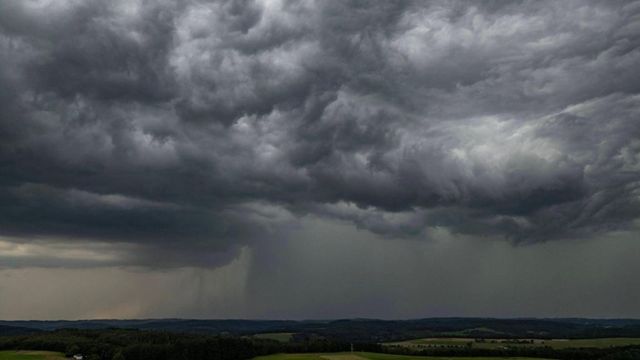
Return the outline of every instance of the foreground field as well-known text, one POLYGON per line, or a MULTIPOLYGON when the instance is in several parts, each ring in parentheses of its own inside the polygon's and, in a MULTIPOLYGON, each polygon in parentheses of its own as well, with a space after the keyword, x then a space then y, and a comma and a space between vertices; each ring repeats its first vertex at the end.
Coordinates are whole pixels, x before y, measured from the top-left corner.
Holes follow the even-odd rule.
POLYGON ((64 355, 60 353, 43 351, 0 351, 0 360, 61 360, 65 359, 64 355))
POLYGON ((539 358, 535 359, 531 358, 517 357, 436 357, 410 356, 386 354, 361 352, 357 352, 351 353, 346 352, 342 353, 323 353, 301 354, 280 354, 258 357, 253 360, 545 360, 539 358))
POLYGON ((410 347, 415 348, 460 347, 471 347, 479 349, 500 349, 518 347, 538 347, 547 346, 555 349, 578 348, 606 348, 615 346, 640 345, 640 338, 609 338, 587 339, 553 339, 549 340, 529 339, 488 339, 479 341, 472 338, 425 338, 399 342, 387 343, 385 345, 410 347))

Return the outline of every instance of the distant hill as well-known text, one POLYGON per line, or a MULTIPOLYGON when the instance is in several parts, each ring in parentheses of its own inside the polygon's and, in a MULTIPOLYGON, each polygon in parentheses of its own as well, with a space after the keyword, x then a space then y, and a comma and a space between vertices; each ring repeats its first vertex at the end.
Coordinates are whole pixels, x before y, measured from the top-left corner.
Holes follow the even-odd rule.
POLYGON ((0 336, 22 335, 29 334, 36 332, 40 332, 42 330, 32 328, 15 326, 7 325, 0 325, 0 336))
POLYGON ((395 341, 426 337, 471 337, 494 338, 584 338, 611 337, 640 337, 640 320, 630 319, 581 319, 577 318, 555 319, 537 319, 533 318, 513 319, 471 318, 428 318, 426 319, 403 320, 350 319, 318 321, 258 320, 204 320, 170 319, 118 320, 41 321, 0 321, 0 334, 3 334, 2 328, 6 328, 6 332, 45 331, 60 329, 94 329, 117 328, 212 334, 253 335, 251 334, 287 332, 298 338, 317 337, 347 341, 376 342, 395 341))

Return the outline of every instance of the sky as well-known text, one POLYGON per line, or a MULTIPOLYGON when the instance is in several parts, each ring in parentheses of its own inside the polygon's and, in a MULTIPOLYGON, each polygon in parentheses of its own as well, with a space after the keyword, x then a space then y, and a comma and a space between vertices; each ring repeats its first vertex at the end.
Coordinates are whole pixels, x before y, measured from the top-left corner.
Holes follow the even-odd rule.
POLYGON ((56 0, 0 0, 0 319, 185 318, 318 319, 359 317, 410 318, 439 316, 542 317, 640 317, 640 70, 640 1, 466 1, 246 0, 232 1, 56 0))

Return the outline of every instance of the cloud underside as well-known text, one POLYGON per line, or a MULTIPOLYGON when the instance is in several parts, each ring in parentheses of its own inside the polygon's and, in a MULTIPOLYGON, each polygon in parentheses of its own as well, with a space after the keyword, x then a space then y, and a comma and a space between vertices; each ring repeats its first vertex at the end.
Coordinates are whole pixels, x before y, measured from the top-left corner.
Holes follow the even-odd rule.
POLYGON ((500 237, 523 243, 581 237, 632 227, 640 212, 640 19, 639 2, 490 2, 486 3, 386 1, 380 3, 307 1, 52 1, 0 2, 0 233, 7 248, 35 241, 84 244, 101 243, 120 255, 98 261, 164 265, 216 264, 261 238, 282 236, 306 216, 339 220, 384 236, 428 238, 434 228, 475 237, 500 237))

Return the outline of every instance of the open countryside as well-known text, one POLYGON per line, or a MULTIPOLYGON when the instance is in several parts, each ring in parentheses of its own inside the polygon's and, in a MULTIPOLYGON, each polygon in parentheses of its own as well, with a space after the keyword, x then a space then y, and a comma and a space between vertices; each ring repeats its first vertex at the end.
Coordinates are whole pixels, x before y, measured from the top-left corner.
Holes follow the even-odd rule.
MULTIPOLYGON (((253 360, 533 360, 534 358, 518 357, 442 357, 420 356, 412 356, 363 352, 357 352, 353 353, 345 352, 340 353, 320 353, 298 354, 278 354, 258 357, 253 360)), ((535 358, 536 360, 546 360, 539 358, 535 358)))
POLYGON ((413 349, 430 348, 469 347, 480 349, 501 349, 517 347, 550 347, 554 349, 583 348, 605 348, 619 346, 640 345, 640 338, 607 338, 585 339, 485 339, 463 338, 423 338, 397 342, 386 343, 383 345, 390 346, 408 347, 413 349))

